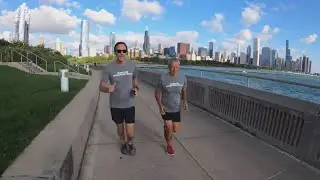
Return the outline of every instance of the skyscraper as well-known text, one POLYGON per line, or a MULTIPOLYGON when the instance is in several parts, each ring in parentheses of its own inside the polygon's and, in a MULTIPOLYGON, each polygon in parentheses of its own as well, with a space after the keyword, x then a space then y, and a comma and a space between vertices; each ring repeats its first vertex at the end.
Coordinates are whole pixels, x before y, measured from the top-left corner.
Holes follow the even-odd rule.
POLYGON ((177 52, 179 55, 179 57, 184 58, 186 58, 186 55, 190 53, 188 51, 190 48, 190 44, 186 43, 179 42, 178 44, 177 42, 177 52))
POLYGON ((62 53, 63 49, 62 45, 63 47, 62 43, 58 37, 54 43, 54 48, 55 50, 60 52, 61 53, 62 53))
POLYGON ((251 47, 252 46, 248 45, 247 50, 247 56, 246 63, 252 65, 251 56, 251 47))
POLYGON ((163 54, 163 51, 162 44, 159 43, 158 46, 158 52, 159 54, 163 54))
POLYGON ((213 43, 211 40, 209 43, 209 54, 210 58, 213 58, 213 43))
POLYGON ((143 50, 145 53, 146 54, 150 54, 150 39, 149 35, 148 28, 146 28, 144 37, 143 50))
POLYGON ((276 68, 276 62, 277 56, 277 52, 274 48, 272 51, 271 49, 271 67, 276 68))
POLYGON ((16 41, 21 41, 26 43, 29 44, 29 38, 30 20, 30 13, 26 3, 22 3, 16 11, 16 14, 14 22, 14 26, 13 39, 16 41))
POLYGON ((286 51, 285 60, 285 64, 286 70, 291 70, 291 62, 292 60, 291 51, 289 47, 289 40, 286 40, 286 51))
POLYGON ((110 35, 110 44, 111 50, 110 54, 113 55, 114 55, 114 47, 116 39, 115 34, 115 32, 111 32, 110 35))
POLYGON ((82 20, 81 25, 80 43, 79 48, 79 56, 84 57, 90 56, 89 55, 89 24, 87 20, 82 20))
POLYGON ((262 56, 261 61, 261 66, 268 67, 270 67, 271 61, 271 48, 267 47, 263 47, 262 49, 262 53, 261 58, 262 56))
POLYGON ((251 65, 258 66, 260 65, 260 38, 254 38, 253 47, 253 64, 251 65))

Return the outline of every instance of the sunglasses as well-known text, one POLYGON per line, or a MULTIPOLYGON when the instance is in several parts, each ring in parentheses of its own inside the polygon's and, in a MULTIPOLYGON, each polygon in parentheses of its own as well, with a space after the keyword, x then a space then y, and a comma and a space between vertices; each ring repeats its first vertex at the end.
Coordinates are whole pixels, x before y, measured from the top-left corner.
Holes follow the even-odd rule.
POLYGON ((116 52, 119 53, 124 52, 122 53, 127 53, 127 50, 121 50, 117 49, 116 52))

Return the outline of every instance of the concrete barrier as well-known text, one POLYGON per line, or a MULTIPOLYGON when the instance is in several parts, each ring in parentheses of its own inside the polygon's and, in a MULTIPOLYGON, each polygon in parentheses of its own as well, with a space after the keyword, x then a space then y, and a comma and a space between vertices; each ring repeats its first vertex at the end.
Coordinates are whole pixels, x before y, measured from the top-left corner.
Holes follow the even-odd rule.
MULTIPOLYGON (((320 105, 302 100, 241 86, 218 81, 195 77, 187 76, 188 82, 188 101, 193 104, 206 110, 239 127, 252 134, 300 159, 320 170, 320 105)), ((139 75, 139 79, 152 85, 157 83, 162 72, 155 70, 141 70, 138 71, 139 75)))
POLYGON ((11 165, 2 175, 1 180, 19 180, 44 179, 67 180, 74 180, 78 178, 83 157, 90 132, 91 131, 100 95, 98 88, 99 81, 101 76, 100 72, 94 71, 88 83, 60 113, 55 118, 52 122, 47 125, 24 151, 11 165))

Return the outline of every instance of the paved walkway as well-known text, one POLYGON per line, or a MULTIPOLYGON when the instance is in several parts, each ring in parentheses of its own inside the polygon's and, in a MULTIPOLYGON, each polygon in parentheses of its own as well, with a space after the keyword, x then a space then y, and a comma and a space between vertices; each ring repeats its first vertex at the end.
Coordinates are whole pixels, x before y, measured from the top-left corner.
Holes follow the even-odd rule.
POLYGON ((264 143, 215 117, 204 111, 189 104, 189 112, 183 113, 182 131, 179 133, 174 141, 174 146, 177 154, 173 157, 166 155, 162 123, 153 94, 153 89, 149 85, 141 84, 141 89, 136 100, 136 133, 135 142, 137 149, 137 153, 134 157, 122 155, 119 149, 119 143, 116 131, 116 125, 111 121, 108 103, 108 94, 101 94, 101 96, 94 126, 90 138, 80 176, 82 180, 151 180, 149 179, 162 180, 166 179, 175 180, 208 180, 212 179, 219 180, 314 180, 320 180, 320 175, 305 166, 300 162, 295 160, 264 143))

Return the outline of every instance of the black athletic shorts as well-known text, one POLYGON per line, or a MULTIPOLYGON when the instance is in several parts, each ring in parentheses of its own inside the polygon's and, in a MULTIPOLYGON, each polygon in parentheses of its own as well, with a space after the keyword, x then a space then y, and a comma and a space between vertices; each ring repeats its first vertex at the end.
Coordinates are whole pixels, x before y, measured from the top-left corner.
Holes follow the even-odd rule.
POLYGON ((127 124, 134 123, 135 123, 135 107, 133 106, 129 108, 112 108, 110 109, 111 113, 112 119, 116 124, 122 124, 124 122, 129 123, 127 124))
POLYGON ((172 120, 174 122, 180 122, 181 120, 181 116, 180 111, 176 112, 166 112, 163 116, 162 114, 162 118, 164 121, 168 120, 172 120))

